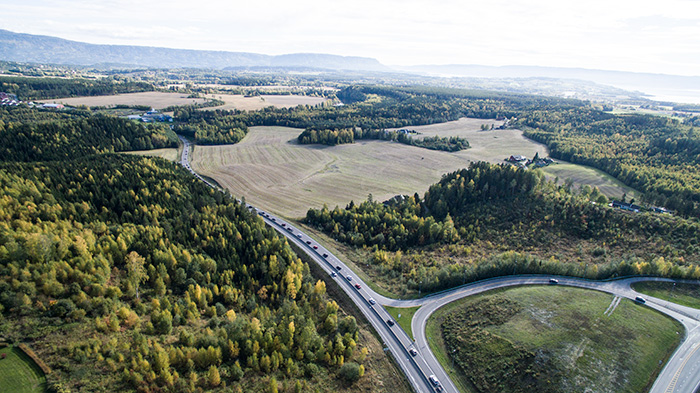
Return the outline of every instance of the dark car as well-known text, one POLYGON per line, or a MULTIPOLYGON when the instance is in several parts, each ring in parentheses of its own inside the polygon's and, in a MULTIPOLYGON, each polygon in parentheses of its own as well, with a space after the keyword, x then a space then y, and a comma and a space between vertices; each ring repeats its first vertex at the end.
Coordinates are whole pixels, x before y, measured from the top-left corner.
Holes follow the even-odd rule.
POLYGON ((394 326, 395 323, 394 322, 392 319, 389 319, 386 321, 389 326, 394 326))
POLYGON ((559 282, 558 280, 554 278, 550 278, 549 281, 550 284, 558 284, 559 282))
POLYGON ((334 272, 332 272, 331 275, 332 277, 336 277, 338 275, 334 272))
POLYGON ((342 269, 341 266, 337 265, 339 266, 335 266, 336 270, 340 271, 342 269))
POLYGON ((324 253, 322 254, 324 258, 327 258, 328 256, 328 254, 326 253, 324 253))
POLYGON ((311 241, 308 241, 307 239, 306 244, 311 244, 311 241))
POLYGON ((286 227, 286 223, 282 223, 281 225, 282 227, 286 227))
POLYGON ((638 295, 635 299, 636 302, 641 303, 642 303, 642 304, 646 302, 646 301, 643 297, 639 296, 638 295))

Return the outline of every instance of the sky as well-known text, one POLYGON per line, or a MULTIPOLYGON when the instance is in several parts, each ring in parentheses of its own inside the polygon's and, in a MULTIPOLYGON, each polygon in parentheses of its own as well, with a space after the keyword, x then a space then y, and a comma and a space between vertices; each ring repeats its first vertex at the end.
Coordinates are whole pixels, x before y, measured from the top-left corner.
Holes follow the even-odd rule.
POLYGON ((203 0, 197 1, 167 0, 0 0, 0 28, 16 32, 53 36, 82 42, 262 53, 271 55, 291 53, 324 53, 375 58, 385 65, 477 64, 482 65, 527 65, 583 68, 700 76, 700 0, 432 0, 203 0))

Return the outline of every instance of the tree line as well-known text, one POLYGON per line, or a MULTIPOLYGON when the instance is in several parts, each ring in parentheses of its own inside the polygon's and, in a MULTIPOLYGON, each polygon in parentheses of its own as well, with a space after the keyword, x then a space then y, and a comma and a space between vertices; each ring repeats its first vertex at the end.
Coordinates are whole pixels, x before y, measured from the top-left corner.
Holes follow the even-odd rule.
POLYGON ((299 135, 297 139, 300 144, 324 144, 330 146, 334 146, 340 144, 352 143, 356 140, 364 139, 385 140, 398 142, 404 144, 425 148, 432 150, 439 150, 452 152, 462 150, 468 148, 469 144, 466 139, 458 137, 441 137, 437 136, 420 138, 415 138, 402 132, 387 130, 364 130, 359 128, 341 129, 323 129, 319 130, 312 128, 307 128, 299 135))
POLYGON ((146 150, 169 147, 177 147, 177 137, 167 126, 160 124, 150 124, 146 125, 111 116, 95 115, 80 111, 63 112, 59 113, 21 107, 0 107, 0 161, 41 161, 69 159, 98 153, 137 150, 146 150))
POLYGON ((24 101, 57 98, 83 96, 110 95, 128 93, 154 91, 155 87, 151 83, 134 81, 126 79, 122 80, 114 78, 95 79, 75 78, 52 78, 2 77, 0 81, 0 92, 15 94, 19 99, 24 101))
POLYGON ((445 175, 421 197, 417 194, 398 198, 382 203, 370 199, 359 204, 352 202, 344 208, 309 209, 305 221, 340 241, 359 248, 367 248, 371 268, 381 277, 400 282, 414 290, 440 290, 476 280, 511 274, 534 273, 569 275, 600 279, 626 275, 645 274, 673 277, 700 278, 700 249, 697 244, 700 226, 695 220, 651 213, 629 214, 607 207, 607 198, 594 188, 586 187, 579 192, 546 180, 540 172, 484 163, 475 163, 468 168, 445 175), (545 257, 543 249, 554 253, 565 252, 584 263, 545 257), (483 255, 473 255, 474 247, 487 248, 483 255))

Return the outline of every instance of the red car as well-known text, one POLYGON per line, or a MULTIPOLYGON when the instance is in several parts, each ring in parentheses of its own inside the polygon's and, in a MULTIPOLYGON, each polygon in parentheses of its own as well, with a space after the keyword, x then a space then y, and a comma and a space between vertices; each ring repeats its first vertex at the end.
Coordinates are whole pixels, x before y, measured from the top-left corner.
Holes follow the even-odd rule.
POLYGON ((361 290, 361 286, 358 282, 358 284, 355 284, 355 288, 359 290, 360 288, 361 290))

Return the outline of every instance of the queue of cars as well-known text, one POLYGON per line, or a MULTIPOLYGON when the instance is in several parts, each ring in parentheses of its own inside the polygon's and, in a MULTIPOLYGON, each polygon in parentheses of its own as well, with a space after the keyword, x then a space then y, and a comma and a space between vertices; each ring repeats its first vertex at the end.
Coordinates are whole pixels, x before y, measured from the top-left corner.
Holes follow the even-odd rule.
MULTIPOLYGON (((434 375, 430 375, 428 379, 436 392, 442 392, 443 388, 440 382, 434 375)), ((335 265, 335 270, 330 273, 331 277, 335 278, 339 276, 338 271, 339 273, 342 269, 341 265, 335 265)), ((311 248, 318 253, 319 245, 313 244, 311 240, 305 240, 306 246, 311 248)), ((412 357, 416 357, 419 354, 415 347, 408 348, 408 352, 412 357)), ((258 214, 264 217, 268 218, 272 221, 276 222, 276 219, 263 211, 259 211, 258 214)), ((277 224, 288 231, 293 233, 293 228, 285 223, 279 223, 277 224)), ((385 321, 389 328, 395 326, 395 322, 391 317, 385 321)), ((375 299, 370 297, 366 300, 370 305, 370 307, 376 305, 377 303, 375 299)), ((349 274, 344 277, 348 282, 352 283, 353 277, 349 274)), ((362 287, 360 283, 354 283, 355 289, 359 291, 362 287)), ((324 259, 328 260, 330 254, 323 252, 325 253, 320 254, 324 259)), ((549 283, 554 284, 558 283, 558 280, 552 279, 549 283)), ((302 234, 297 232, 296 237, 300 239, 302 238, 302 234)))

